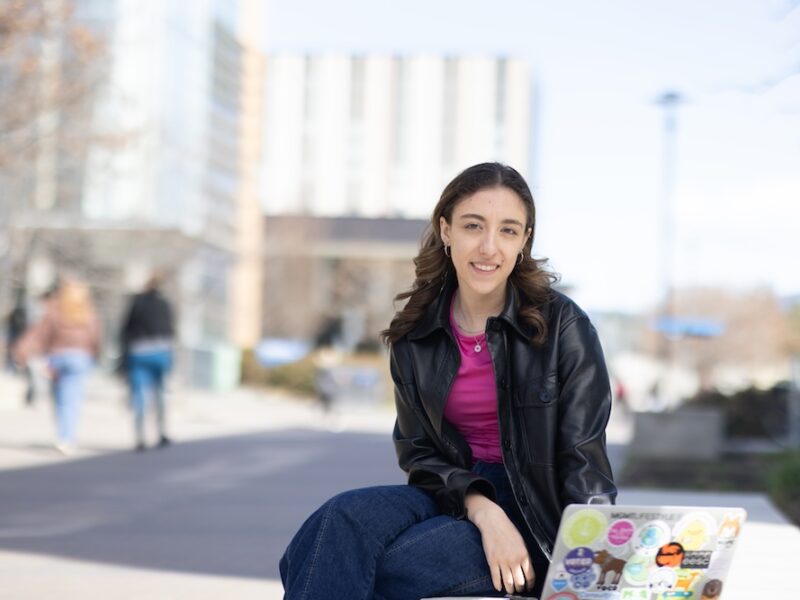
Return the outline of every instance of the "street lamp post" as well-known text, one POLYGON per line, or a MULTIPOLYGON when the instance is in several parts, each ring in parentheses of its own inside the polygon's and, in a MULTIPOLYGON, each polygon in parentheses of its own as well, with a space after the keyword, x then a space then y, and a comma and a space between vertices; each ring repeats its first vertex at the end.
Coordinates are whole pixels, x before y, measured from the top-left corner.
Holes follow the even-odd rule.
MULTIPOLYGON (((682 95, 675 91, 666 91, 656 99, 656 104, 663 109, 662 170, 661 195, 661 210, 659 222, 660 241, 659 272, 663 296, 663 305, 660 312, 661 322, 667 325, 676 318, 674 287, 673 259, 676 225, 674 212, 677 157, 677 109, 683 101, 682 95)), ((669 378, 674 363, 673 342, 665 331, 662 331, 660 341, 660 354, 665 364, 665 373, 658 388, 658 402, 663 407, 667 399, 669 378)))

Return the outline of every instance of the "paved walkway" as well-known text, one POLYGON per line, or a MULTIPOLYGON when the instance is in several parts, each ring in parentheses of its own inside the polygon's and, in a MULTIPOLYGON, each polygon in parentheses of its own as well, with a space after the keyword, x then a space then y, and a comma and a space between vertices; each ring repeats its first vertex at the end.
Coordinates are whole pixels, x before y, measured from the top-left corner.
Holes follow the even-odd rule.
MULTIPOLYGON (((44 555, 0 550, 0 598, 21 599, 56 598, 60 600, 81 599, 101 593, 104 597, 126 599, 194 598, 281 599, 281 585, 275 580, 256 581, 244 578, 207 576, 92 563, 44 555)), ((53 423, 51 406, 42 397, 33 408, 23 408, 21 382, 0 374, 0 471, 75 460, 133 448, 131 417, 126 407, 126 393, 119 382, 101 377, 93 379, 81 421, 81 447, 73 456, 63 457, 52 448, 53 423)), ((177 442, 253 432, 298 428, 389 433, 394 419, 389 408, 325 415, 316 406, 273 393, 243 389, 223 395, 177 389, 171 390, 171 433, 177 442)), ((724 600, 751 600, 755 598, 790 598, 795 594, 786 587, 795 566, 794 556, 800 546, 800 529, 789 524, 762 494, 709 494, 671 490, 622 490, 618 502, 631 504, 700 505, 742 506, 748 510, 749 520, 744 530, 724 600)), ((628 425, 623 418, 614 418, 609 429, 609 442, 623 445, 631 438, 628 425)))

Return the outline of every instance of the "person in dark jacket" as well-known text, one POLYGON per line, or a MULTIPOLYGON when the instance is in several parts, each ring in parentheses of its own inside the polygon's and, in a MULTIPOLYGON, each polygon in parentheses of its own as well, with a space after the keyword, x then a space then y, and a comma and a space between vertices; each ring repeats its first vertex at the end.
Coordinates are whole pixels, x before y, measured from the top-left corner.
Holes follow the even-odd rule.
POLYGON ((572 503, 614 503, 616 494, 604 438, 612 401, 609 380, 597 333, 584 312, 572 300, 551 288, 556 277, 545 269, 545 260, 531 257, 536 215, 532 195, 522 176, 512 168, 498 163, 483 163, 464 170, 444 189, 416 260, 416 279, 411 289, 395 298, 406 303, 381 335, 391 348, 390 365, 395 387, 397 417, 393 437, 400 467, 408 474, 408 485, 372 487, 345 492, 329 500, 302 525, 279 564, 287 600, 334 598, 415 600, 427 596, 501 596, 506 593, 540 595, 563 508, 572 503))
POLYGON ((145 421, 146 409, 151 399, 155 402, 158 432, 158 447, 164 447, 172 443, 166 433, 166 410, 164 394, 164 381, 172 366, 174 328, 172 311, 169 303, 159 291, 163 281, 163 273, 155 273, 149 280, 143 292, 134 296, 126 313, 120 333, 123 362, 130 388, 133 409, 137 452, 146 449, 145 421))
POLYGON ((26 406, 32 406, 35 398, 34 376, 30 366, 16 367, 13 358, 13 350, 16 343, 22 336, 28 327, 28 313, 26 303, 26 293, 24 288, 17 289, 15 304, 7 319, 6 370, 12 373, 19 373, 24 377, 26 386, 24 394, 24 402, 26 406))

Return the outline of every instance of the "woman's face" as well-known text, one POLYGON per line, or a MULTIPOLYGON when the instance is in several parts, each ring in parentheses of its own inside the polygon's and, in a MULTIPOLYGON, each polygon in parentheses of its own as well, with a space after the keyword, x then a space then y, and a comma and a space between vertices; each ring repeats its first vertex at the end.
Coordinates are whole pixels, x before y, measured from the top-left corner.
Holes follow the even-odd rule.
POLYGON ((523 202, 515 192, 505 187, 494 187, 484 189, 464 198, 455 206, 450 224, 441 216, 440 226, 443 243, 450 246, 451 257, 457 274, 460 290, 482 296, 487 296, 504 293, 507 280, 518 260, 519 255, 530 234, 530 228, 526 228, 527 214, 523 202))

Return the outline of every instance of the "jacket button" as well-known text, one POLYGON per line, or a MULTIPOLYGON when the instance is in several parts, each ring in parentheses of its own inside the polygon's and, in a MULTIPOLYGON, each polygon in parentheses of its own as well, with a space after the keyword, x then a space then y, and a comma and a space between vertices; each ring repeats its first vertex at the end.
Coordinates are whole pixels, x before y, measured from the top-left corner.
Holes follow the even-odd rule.
POLYGON ((503 445, 505 449, 510 450, 511 448, 511 444, 510 440, 506 439, 505 441, 504 439, 503 445))
POLYGON ((551 401, 553 397, 551 392, 549 390, 545 389, 540 392, 540 398, 542 402, 547 403, 551 401))
POLYGON ((521 507, 526 507, 528 503, 527 499, 524 495, 520 497, 519 503, 521 507))
POLYGON ((499 384, 500 382, 500 387, 505 390, 507 386, 506 380, 505 378, 501 378, 499 384))

